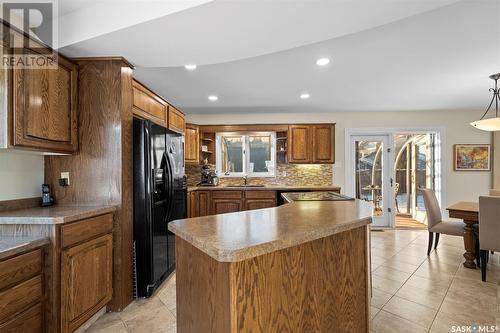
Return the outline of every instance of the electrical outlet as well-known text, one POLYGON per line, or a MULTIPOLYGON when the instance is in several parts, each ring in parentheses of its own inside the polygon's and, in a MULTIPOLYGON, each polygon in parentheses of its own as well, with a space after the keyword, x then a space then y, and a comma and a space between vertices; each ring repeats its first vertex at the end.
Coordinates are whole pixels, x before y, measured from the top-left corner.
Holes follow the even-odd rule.
POLYGON ((70 185, 70 173, 68 172, 61 172, 61 174, 60 178, 62 179, 66 179, 66 185, 70 185))

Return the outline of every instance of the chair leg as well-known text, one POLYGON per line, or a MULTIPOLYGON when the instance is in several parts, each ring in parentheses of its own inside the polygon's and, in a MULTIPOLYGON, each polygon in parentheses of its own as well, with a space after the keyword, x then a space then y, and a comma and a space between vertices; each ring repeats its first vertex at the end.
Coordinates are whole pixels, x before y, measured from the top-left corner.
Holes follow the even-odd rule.
POLYGON ((486 257, 488 253, 488 251, 486 250, 480 250, 481 262, 481 273, 482 281, 485 282, 486 282, 486 266, 487 268, 486 261, 486 257))
POLYGON ((427 252, 427 256, 429 256, 430 253, 432 248, 433 240, 434 233, 433 232, 429 232, 428 248, 427 252))
POLYGON ((489 261, 490 253, 489 251, 486 251, 486 263, 490 262, 489 261))
POLYGON ((439 242, 440 234, 441 233, 436 233, 436 236, 434 244, 434 249, 436 250, 437 247, 439 242))

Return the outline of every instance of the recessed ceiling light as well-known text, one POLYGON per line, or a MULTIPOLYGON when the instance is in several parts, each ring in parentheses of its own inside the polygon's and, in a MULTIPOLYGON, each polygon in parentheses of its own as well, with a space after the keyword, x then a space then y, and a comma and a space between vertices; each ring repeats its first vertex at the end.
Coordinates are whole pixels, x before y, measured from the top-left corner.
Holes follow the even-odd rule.
POLYGON ((330 63, 330 59, 328 58, 319 58, 316 62, 317 65, 320 66, 325 66, 329 64, 330 63))
POLYGON ((308 93, 302 93, 300 96, 301 99, 308 99, 310 98, 310 94, 308 93))
POLYGON ((208 96, 208 99, 211 101, 217 101, 218 99, 219 98, 215 95, 212 95, 208 96))
POLYGON ((186 70, 188 70, 192 71, 196 69, 197 67, 197 65, 195 64, 188 64, 184 66, 186 70))

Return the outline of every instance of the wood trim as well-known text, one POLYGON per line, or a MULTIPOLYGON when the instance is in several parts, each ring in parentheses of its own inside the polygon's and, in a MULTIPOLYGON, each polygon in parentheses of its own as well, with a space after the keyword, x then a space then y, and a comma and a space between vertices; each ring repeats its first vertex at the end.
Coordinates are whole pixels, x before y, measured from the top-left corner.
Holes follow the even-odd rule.
POLYGON ((245 124, 243 125, 199 125, 200 129, 200 132, 210 133, 225 132, 241 132, 264 131, 288 131, 288 125, 280 124, 245 124))
POLYGON ((129 62, 126 58, 119 56, 110 56, 108 57, 80 57, 72 58, 73 61, 78 62, 87 62, 102 61, 106 61, 121 62, 127 67, 132 68, 130 69, 135 69, 135 66, 129 62))
POLYGON ((8 211, 12 210, 25 209, 30 208, 37 207, 41 205, 41 197, 35 197, 31 198, 26 198, 10 200, 0 201, 0 212, 8 211))

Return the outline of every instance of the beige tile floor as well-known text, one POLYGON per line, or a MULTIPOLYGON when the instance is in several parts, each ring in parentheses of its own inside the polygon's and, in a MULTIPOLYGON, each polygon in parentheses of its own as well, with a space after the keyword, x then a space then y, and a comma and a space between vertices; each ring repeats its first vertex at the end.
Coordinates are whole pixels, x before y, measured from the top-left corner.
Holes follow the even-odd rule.
MULTIPOLYGON (((491 255, 488 267, 487 282, 481 282, 479 269, 473 270, 462 268, 463 240, 458 237, 443 236, 437 251, 433 251, 429 257, 426 256, 427 231, 397 230, 393 231, 372 232, 372 252, 373 296, 371 304, 371 333, 416 333, 420 332, 441 333, 452 332, 453 325, 497 325, 500 333, 500 254, 491 255)), ((135 301, 120 313, 107 313, 91 326, 87 332, 125 333, 130 332, 167 333, 176 332, 175 275, 166 281, 152 298, 135 301)))

